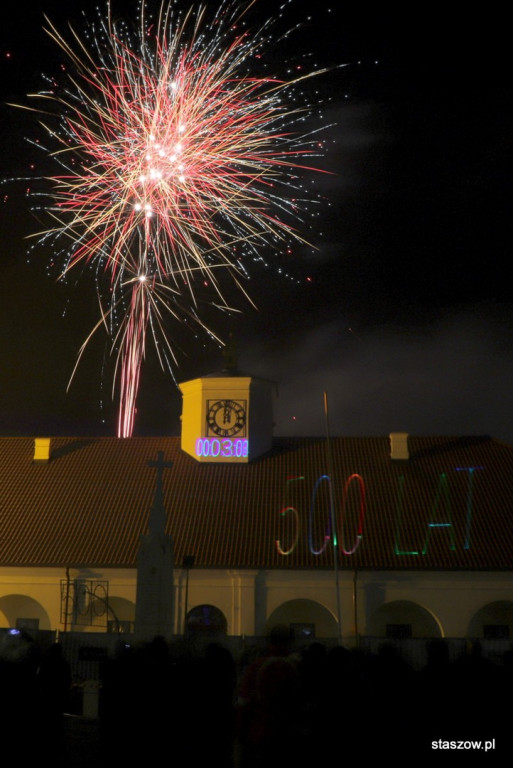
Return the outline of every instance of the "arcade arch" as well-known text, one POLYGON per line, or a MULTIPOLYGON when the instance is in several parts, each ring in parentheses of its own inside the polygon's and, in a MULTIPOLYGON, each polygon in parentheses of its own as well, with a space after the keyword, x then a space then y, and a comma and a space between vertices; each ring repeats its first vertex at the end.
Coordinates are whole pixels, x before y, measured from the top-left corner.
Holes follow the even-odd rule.
POLYGON ((288 626, 294 636, 305 639, 318 638, 332 638, 337 637, 338 629, 337 621, 330 611, 321 604, 315 601, 307 599, 293 599, 282 604, 273 611, 266 622, 266 635, 274 627, 278 625, 288 626))
POLYGON ((28 596, 20 594, 12 594, 0 597, 0 626, 8 628, 23 628, 35 630, 48 630, 52 629, 49 615, 39 602, 28 596))
POLYGON ((222 611, 215 606, 208 604, 202 604, 195 607, 188 611, 186 619, 186 634, 216 635, 226 635, 228 626, 227 620, 222 611))
POLYGON ((470 622, 467 635, 472 638, 485 639, 506 639, 513 638, 513 601, 496 601, 487 604, 480 609, 473 617, 470 622))
POLYGON ((366 635, 374 637, 395 639, 408 638, 438 638, 443 636, 443 631, 437 619, 428 610, 416 603, 409 601, 394 601, 383 605, 375 611, 367 625, 366 635))
POLYGON ((112 596, 109 596, 109 610, 108 629, 112 632, 132 632, 134 628, 135 616, 135 603, 125 598, 112 596))

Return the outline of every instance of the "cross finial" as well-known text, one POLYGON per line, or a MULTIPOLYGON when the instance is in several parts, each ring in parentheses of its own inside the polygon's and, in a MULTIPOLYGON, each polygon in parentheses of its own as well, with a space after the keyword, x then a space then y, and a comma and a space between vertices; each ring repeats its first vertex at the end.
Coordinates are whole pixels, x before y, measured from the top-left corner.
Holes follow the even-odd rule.
POLYGON ((229 333, 229 338, 223 350, 224 364, 224 369, 228 371, 235 371, 237 368, 238 359, 237 361, 237 350, 236 343, 233 337, 233 333, 229 333))

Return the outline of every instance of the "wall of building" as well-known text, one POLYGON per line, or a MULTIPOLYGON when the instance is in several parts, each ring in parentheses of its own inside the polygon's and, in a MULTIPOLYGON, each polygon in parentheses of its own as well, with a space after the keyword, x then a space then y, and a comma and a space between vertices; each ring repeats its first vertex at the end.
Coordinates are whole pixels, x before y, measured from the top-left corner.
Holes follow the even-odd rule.
MULTIPOLYGON (((476 617, 482 615, 511 624, 509 635, 513 638, 513 620, 507 606, 513 604, 513 574, 508 572, 340 572, 338 590, 333 572, 323 571, 233 570, 175 569, 175 634, 183 634, 186 614, 196 606, 213 606, 222 612, 226 620, 229 635, 246 636, 264 636, 272 623, 313 623, 317 637, 334 637, 340 616, 342 639, 349 642, 357 636, 379 635, 387 624, 411 623, 417 636, 427 632, 432 636, 463 638, 476 631, 476 617), (506 606, 502 612, 482 610, 493 604, 506 606)), ((0 572, 0 626, 14 626, 17 619, 37 619, 41 630, 63 630, 63 585, 77 581, 86 585, 86 595, 95 593, 94 622, 87 624, 87 611, 78 624, 68 620, 67 630, 105 632, 109 621, 117 618, 116 607, 123 621, 130 620, 130 610, 135 615, 136 569, 115 569, 101 570, 46 568, 2 568, 0 572)), ((69 617, 74 608, 70 595, 69 617)))

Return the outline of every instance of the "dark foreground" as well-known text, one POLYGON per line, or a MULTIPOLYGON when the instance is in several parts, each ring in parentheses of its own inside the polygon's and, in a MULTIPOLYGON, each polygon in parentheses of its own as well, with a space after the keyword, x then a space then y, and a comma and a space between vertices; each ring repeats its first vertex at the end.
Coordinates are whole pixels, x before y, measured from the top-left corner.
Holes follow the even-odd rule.
POLYGON ((98 697, 98 717, 70 714, 64 703, 70 689, 69 669, 59 649, 53 649, 52 659, 17 653, 0 660, 0 726, 5 757, 13 757, 16 765, 50 764, 55 768, 129 768, 143 765, 231 768, 309 768, 318 765, 340 765, 393 759, 395 765, 413 766, 419 758, 461 757, 493 764, 513 755, 513 737, 510 720, 510 698, 513 685, 513 651, 507 653, 503 664, 493 664, 482 657, 476 644, 463 657, 451 662, 444 641, 430 642, 427 667, 414 672, 391 645, 386 645, 376 654, 365 654, 340 647, 329 649, 315 642, 299 651, 291 651, 287 637, 274 636, 268 646, 238 660, 216 642, 207 646, 202 654, 176 653, 160 638, 136 650, 125 646, 102 666, 98 697))
POLYGON ((96 768, 102 764, 99 720, 94 719, 67 715, 64 719, 64 735, 62 747, 62 756, 61 765, 65 768, 96 768))

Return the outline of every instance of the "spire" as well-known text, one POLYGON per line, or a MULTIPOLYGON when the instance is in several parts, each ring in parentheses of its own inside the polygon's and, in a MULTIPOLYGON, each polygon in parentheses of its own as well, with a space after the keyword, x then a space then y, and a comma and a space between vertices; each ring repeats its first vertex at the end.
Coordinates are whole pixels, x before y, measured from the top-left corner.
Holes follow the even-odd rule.
POLYGON ((165 533, 167 516, 164 506, 163 479, 163 470, 172 466, 172 462, 164 462, 164 452, 158 451, 156 461, 149 461, 147 465, 157 469, 154 498, 149 517, 148 534, 141 536, 137 560, 137 571, 135 631, 140 640, 150 640, 160 634, 168 640, 173 636, 174 626, 174 551, 172 536, 165 533))
POLYGON ((163 469, 172 467, 173 463, 164 461, 164 453, 160 450, 157 454, 157 461, 148 461, 148 466, 157 468, 157 472, 155 490, 153 503, 150 511, 149 524, 149 534, 164 534, 167 520, 167 514, 164 505, 163 480, 163 469))

